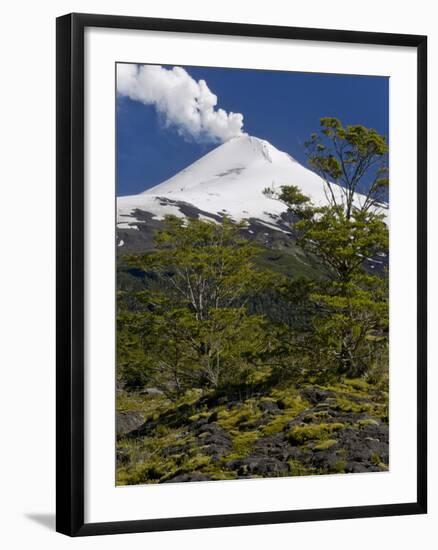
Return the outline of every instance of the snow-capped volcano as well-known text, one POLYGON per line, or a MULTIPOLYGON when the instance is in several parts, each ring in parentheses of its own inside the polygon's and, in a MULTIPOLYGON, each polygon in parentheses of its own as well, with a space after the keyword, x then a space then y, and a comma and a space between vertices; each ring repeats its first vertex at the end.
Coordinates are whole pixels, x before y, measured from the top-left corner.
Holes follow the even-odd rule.
MULTIPOLYGON (((322 205, 327 203, 323 180, 317 175, 300 164, 288 154, 277 149, 267 141, 247 135, 242 135, 231 139, 216 148, 171 178, 137 195, 121 197, 117 198, 118 224, 119 229, 135 228, 141 222, 135 211, 147 212, 156 220, 163 219, 166 213, 184 217, 184 205, 189 205, 201 212, 202 217, 208 218, 210 213, 213 219, 226 214, 236 221, 244 219, 256 219, 275 228, 276 222, 286 210, 286 206, 262 192, 266 188, 279 191, 282 185, 294 185, 299 187, 302 193, 309 197, 315 205, 322 205)), ((339 188, 334 186, 335 194, 340 193, 339 188)))

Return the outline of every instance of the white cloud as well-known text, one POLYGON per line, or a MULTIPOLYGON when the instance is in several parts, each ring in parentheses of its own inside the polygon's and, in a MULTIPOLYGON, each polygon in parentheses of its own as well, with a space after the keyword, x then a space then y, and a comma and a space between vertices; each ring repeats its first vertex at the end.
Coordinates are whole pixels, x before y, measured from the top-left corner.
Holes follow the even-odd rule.
POLYGON ((217 96, 211 92, 204 80, 195 81, 182 67, 174 67, 170 69, 155 65, 118 64, 117 69, 117 93, 148 105, 153 105, 164 118, 165 124, 169 126, 175 126, 181 135, 192 138, 198 141, 218 141, 222 142, 243 133, 243 114, 228 112, 220 108, 216 110, 217 96))

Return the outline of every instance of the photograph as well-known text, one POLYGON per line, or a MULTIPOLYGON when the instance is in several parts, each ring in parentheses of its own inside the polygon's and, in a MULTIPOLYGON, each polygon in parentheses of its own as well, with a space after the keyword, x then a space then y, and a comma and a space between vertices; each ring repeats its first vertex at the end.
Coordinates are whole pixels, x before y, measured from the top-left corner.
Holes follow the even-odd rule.
POLYGON ((300 476, 362 474, 389 471, 389 221, 391 204, 389 186, 389 77, 377 76, 154 64, 136 62, 116 62, 116 146, 115 232, 116 282, 116 424, 115 459, 117 486, 300 476))
POLYGON ((106 1, 104 13, 98 0, 40 3, 20 0, 6 5, 2 35, 4 42, 3 179, 3 340, 1 348, 3 424, 2 545, 4 549, 85 550, 153 549, 162 550, 267 550, 272 544, 330 550, 431 549, 438 523, 437 447, 427 428, 438 420, 438 404, 427 390, 438 385, 438 352, 430 338, 438 329, 434 313, 438 302, 438 256, 434 257, 438 220, 433 211, 438 189, 438 163, 428 163, 428 151, 438 148, 438 135, 430 124, 428 100, 438 88, 438 29, 425 0, 406 11, 392 0, 373 10, 317 0, 311 3, 220 3, 168 0, 152 3, 106 1))

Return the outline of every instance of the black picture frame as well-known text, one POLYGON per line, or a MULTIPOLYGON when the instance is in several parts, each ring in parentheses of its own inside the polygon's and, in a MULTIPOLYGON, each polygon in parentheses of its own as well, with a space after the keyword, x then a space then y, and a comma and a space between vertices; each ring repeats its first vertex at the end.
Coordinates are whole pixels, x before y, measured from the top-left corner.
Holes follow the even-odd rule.
POLYGON ((422 36, 213 22, 73 13, 57 18, 57 102, 56 106, 57 126, 57 335, 57 421, 56 530, 70 536, 78 536, 282 523, 415 514, 424 514, 427 510, 427 374, 426 370, 427 330, 427 256, 426 239, 427 223, 426 192, 427 138, 427 37, 422 36), (84 31, 86 27, 99 27, 255 37, 412 47, 417 51, 417 190, 418 194, 417 293, 418 306, 417 321, 417 498, 415 502, 393 504, 206 516, 167 518, 85 524, 84 517, 84 245, 84 31))

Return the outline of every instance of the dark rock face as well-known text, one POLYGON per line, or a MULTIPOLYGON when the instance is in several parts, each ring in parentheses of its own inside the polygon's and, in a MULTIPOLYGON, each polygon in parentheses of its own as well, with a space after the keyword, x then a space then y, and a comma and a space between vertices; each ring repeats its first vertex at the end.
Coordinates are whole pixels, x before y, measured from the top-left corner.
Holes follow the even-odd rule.
POLYGON ((337 450, 331 449, 319 451, 311 453, 304 457, 304 461, 309 467, 315 468, 324 472, 329 473, 335 471, 338 464, 342 466, 342 470, 344 467, 342 460, 342 455, 339 455, 337 450))
POLYGON ((253 456, 242 459, 237 459, 227 463, 227 467, 236 471, 239 477, 251 477, 255 476, 272 477, 282 476, 287 474, 289 469, 287 464, 275 458, 260 456, 261 457, 254 456, 253 456))
MULTIPOLYGON (((163 228, 163 222, 155 218, 153 214, 136 208, 133 212, 133 216, 137 221, 133 221, 129 218, 125 221, 132 227, 123 229, 117 226, 117 251, 119 255, 128 252, 141 252, 154 249, 154 236, 156 231, 163 228)), ((272 221, 273 225, 277 225, 279 230, 268 226, 262 221, 255 218, 248 218, 248 229, 243 232, 248 239, 276 248, 288 246, 291 233, 289 222, 289 217, 286 213, 281 218, 273 217, 272 221)), ((168 205, 176 207, 188 218, 197 219, 204 217, 220 222, 223 218, 221 214, 204 211, 187 202, 171 200, 167 197, 161 197, 160 201, 163 206, 168 205)))
POLYGON ((256 441, 252 452, 252 456, 260 457, 271 457, 285 462, 291 456, 291 447, 285 439, 283 433, 273 435, 261 438, 256 441))
POLYGON ((117 254, 124 254, 127 252, 141 252, 145 250, 153 249, 154 245, 154 233, 162 227, 162 223, 154 218, 152 214, 137 209, 134 213, 135 218, 139 220, 141 223, 133 223, 131 224, 137 228, 123 229, 117 228, 117 254), (123 244, 121 247, 120 245, 123 240, 123 244))
POLYGON ((215 423, 202 425, 197 431, 197 443, 204 454, 211 456, 214 460, 218 460, 231 450, 232 446, 232 442, 228 432, 215 423))
POLYGON ((118 412, 116 416, 116 431, 118 436, 126 435, 140 427, 143 424, 144 420, 143 416, 137 412, 133 411, 131 412, 118 412))
POLYGON ((388 432, 388 425, 379 424, 367 426, 359 430, 348 428, 339 434, 339 443, 345 450, 347 455, 353 462, 368 463, 379 462, 388 463, 389 459, 388 432))
POLYGON ((200 428, 203 426, 207 425, 209 423, 209 419, 204 417, 193 422, 189 425, 189 429, 194 432, 197 433, 198 433, 200 428))
POLYGON ((183 444, 179 445, 175 445, 167 447, 162 450, 162 456, 166 458, 168 457, 180 455, 191 452, 190 451, 190 444, 183 444))
POLYGON ((270 401, 262 401, 259 405, 260 409, 265 412, 274 413, 280 410, 279 406, 276 402, 270 401))
POLYGON ((323 390, 311 388, 305 388, 302 393, 305 398, 311 403, 315 405, 324 401, 328 398, 332 398, 333 394, 334 393, 327 390, 323 390))

